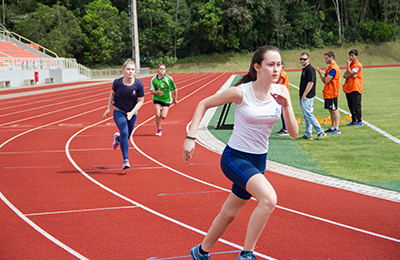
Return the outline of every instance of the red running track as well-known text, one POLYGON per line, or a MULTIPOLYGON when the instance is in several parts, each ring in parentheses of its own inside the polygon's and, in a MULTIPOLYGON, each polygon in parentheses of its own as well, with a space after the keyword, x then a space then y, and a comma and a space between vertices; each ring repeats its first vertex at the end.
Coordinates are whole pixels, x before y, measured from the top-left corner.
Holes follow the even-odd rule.
MULTIPOLYGON (((140 111, 130 150, 131 170, 121 172, 122 156, 119 150, 113 151, 111 147, 112 135, 117 130, 112 118, 102 120, 111 87, 110 82, 84 85, 79 88, 4 99, 0 99, 0 198, 0 259, 190 259, 189 250, 200 242, 227 196, 231 185, 219 169, 219 155, 198 145, 191 161, 184 163, 181 157, 183 141, 195 107, 200 100, 216 92, 233 73, 202 74, 173 74, 179 90, 179 105, 171 107, 168 118, 162 122, 163 137, 155 137, 154 109, 148 89, 150 77, 142 78, 146 89, 145 104, 140 111)), ((296 179, 267 171, 266 175, 277 191, 278 206, 272 215, 257 245, 256 251, 261 259, 398 259, 400 255, 400 207, 398 203, 296 179)), ((222 238, 213 248, 212 259, 235 259, 243 243, 248 217, 257 203, 253 200, 248 203, 222 238)), ((2 90, 1 95, 9 93, 2 90)))

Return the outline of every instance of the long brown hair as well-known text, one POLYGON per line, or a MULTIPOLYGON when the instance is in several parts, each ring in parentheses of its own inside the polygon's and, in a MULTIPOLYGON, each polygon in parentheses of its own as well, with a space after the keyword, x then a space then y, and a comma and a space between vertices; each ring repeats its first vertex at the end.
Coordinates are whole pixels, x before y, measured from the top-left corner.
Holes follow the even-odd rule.
POLYGON ((255 63, 256 64, 262 65, 261 64, 264 58, 264 54, 268 51, 275 51, 279 53, 280 55, 280 51, 276 46, 270 45, 266 45, 260 47, 254 52, 250 66, 249 72, 240 79, 235 85, 236 86, 241 85, 239 84, 246 83, 251 81, 255 81, 257 78, 257 72, 254 67, 255 63))

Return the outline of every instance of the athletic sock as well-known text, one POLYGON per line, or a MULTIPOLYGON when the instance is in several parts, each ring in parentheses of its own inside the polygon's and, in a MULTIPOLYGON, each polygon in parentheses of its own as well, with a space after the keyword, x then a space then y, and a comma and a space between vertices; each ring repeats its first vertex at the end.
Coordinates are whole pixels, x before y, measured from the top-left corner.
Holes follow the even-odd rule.
POLYGON ((205 252, 202 248, 200 244, 199 251, 202 255, 205 255, 209 253, 210 252, 205 252))
POLYGON ((251 253, 253 251, 242 251, 241 254, 243 256, 245 256, 246 253, 251 253))

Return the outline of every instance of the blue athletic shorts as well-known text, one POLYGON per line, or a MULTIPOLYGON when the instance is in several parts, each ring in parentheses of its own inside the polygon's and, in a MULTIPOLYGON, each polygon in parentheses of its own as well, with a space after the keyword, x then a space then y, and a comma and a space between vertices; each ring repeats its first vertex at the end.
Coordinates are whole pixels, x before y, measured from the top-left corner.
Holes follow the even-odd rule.
POLYGON ((252 154, 239 151, 226 146, 221 157, 220 165, 223 172, 227 178, 233 182, 232 188, 232 192, 241 199, 248 200, 253 196, 246 191, 246 185, 248 180, 254 175, 259 173, 264 174, 266 167, 267 153, 263 154, 252 154))

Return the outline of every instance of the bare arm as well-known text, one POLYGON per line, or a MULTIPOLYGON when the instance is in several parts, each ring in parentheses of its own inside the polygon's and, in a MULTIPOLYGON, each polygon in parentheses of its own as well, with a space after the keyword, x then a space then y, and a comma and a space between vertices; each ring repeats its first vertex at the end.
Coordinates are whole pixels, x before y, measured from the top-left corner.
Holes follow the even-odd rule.
POLYGON ((311 81, 307 83, 305 90, 301 98, 302 100, 303 98, 303 100, 307 98, 308 97, 306 97, 311 90, 314 84, 315 83, 311 81))
POLYGON ((282 106, 282 110, 283 118, 284 118, 287 130, 290 136, 294 137, 298 135, 298 124, 295 117, 293 109, 289 92, 286 87, 286 86, 281 85, 281 93, 270 93, 277 102, 279 104, 282 106))
POLYGON ((344 75, 342 76, 347 79, 348 78, 357 77, 357 72, 353 70, 350 69, 351 62, 349 59, 347 62, 347 69, 344 75))
POLYGON ((131 111, 127 113, 127 117, 129 121, 136 113, 137 113, 144 103, 144 97, 139 97, 138 100, 137 104, 135 106, 131 111))
POLYGON ((329 83, 331 81, 332 77, 330 76, 324 76, 322 70, 319 68, 315 68, 318 73, 319 74, 321 79, 323 83, 329 83))
MULTIPOLYGON (((200 101, 195 110, 188 133, 188 137, 195 137, 199 125, 207 109, 214 107, 219 106, 233 102, 240 104, 242 101, 242 89, 239 87, 232 87, 222 92, 217 93, 207 98, 200 101)), ((183 153, 182 158, 183 156, 184 161, 188 161, 192 156, 194 151, 195 145, 194 139, 185 139, 183 147, 183 153)))
POLYGON ((176 87, 173 91, 173 101, 174 105, 178 105, 177 97, 178 95, 178 90, 176 87))
POLYGON ((106 110, 104 114, 103 113, 103 118, 106 118, 110 112, 111 110, 112 103, 114 99, 115 92, 112 89, 109 97, 108 104, 108 105, 106 110))

